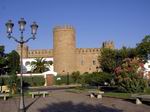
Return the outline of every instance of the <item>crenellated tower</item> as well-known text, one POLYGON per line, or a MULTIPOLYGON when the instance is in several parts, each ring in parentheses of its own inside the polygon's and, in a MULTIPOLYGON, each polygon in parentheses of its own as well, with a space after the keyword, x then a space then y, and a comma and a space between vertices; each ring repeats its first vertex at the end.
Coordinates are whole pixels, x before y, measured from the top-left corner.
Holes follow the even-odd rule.
POLYGON ((115 47, 114 46, 114 42, 112 41, 105 41, 104 43, 103 41, 102 48, 107 48, 114 49, 115 47))
POLYGON ((69 73, 69 74, 76 70, 76 53, 75 55, 76 48, 75 31, 75 29, 71 26, 58 26, 53 29, 53 48, 54 64, 54 70, 59 74, 65 74, 69 73))

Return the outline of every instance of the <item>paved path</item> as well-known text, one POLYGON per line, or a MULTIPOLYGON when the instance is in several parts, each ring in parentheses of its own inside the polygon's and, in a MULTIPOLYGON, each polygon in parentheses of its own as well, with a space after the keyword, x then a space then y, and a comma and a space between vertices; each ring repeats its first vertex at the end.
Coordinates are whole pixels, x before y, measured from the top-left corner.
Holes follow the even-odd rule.
MULTIPOLYGON (((60 91, 54 91, 49 94, 51 95, 45 98, 39 97, 38 96, 32 100, 31 97, 25 97, 25 101, 27 112, 150 112, 150 106, 146 105, 137 105, 133 103, 119 99, 116 99, 104 97, 103 99, 90 98, 85 94, 80 94, 68 92, 60 91)), ((12 98, 5 101, 4 102, 1 98, 0 101, 0 112, 17 112, 19 99, 17 98, 12 98)))

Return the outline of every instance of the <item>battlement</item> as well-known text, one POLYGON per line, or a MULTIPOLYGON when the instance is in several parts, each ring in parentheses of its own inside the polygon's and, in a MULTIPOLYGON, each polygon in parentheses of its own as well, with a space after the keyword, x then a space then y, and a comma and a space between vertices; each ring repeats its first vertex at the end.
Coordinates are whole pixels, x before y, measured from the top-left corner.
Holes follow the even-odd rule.
POLYGON ((76 53, 79 54, 92 53, 90 54, 95 53, 96 53, 96 54, 100 52, 101 49, 99 48, 76 48, 76 53))
POLYGON ((75 28, 73 26, 69 25, 65 25, 63 26, 58 26, 54 27, 53 31, 68 30, 76 31, 75 30, 75 28))
POLYGON ((104 41, 102 45, 102 48, 107 48, 114 49, 114 42, 112 41, 104 41))
POLYGON ((51 49, 41 49, 39 50, 29 50, 28 54, 29 58, 36 57, 45 57, 43 58, 49 57, 53 57, 53 50, 51 49))

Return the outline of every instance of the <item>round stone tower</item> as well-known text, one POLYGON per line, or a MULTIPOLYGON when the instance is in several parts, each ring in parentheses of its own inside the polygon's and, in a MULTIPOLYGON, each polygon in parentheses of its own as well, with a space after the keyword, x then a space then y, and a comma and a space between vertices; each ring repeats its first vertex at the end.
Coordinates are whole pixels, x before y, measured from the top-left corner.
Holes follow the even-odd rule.
POLYGON ((74 71, 76 71, 76 57, 75 52, 76 48, 75 31, 75 29, 71 26, 58 26, 53 29, 53 44, 54 60, 54 70, 59 74, 70 74, 74 71))

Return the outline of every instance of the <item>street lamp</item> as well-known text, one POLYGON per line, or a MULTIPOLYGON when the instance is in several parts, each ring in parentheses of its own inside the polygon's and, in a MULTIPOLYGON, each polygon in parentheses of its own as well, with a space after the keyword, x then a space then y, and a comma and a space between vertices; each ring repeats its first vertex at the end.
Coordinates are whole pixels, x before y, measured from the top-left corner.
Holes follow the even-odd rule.
POLYGON ((20 58, 21 58, 20 61, 21 70, 20 73, 21 78, 20 79, 20 86, 21 84, 20 91, 20 101, 19 112, 26 112, 25 107, 24 100, 23 85, 23 70, 22 65, 23 67, 22 58, 22 54, 23 44, 26 43, 31 39, 33 39, 34 41, 37 30, 38 26, 36 23, 37 22, 33 22, 32 26, 31 24, 31 32, 32 36, 29 38, 25 40, 24 39, 23 33, 25 29, 26 21, 25 22, 24 18, 21 18, 19 22, 18 20, 19 28, 19 29, 21 33, 20 39, 19 40, 10 34, 12 34, 14 24, 13 24, 11 20, 10 20, 6 23, 7 31, 8 36, 7 34, 7 36, 10 40, 10 38, 15 39, 13 40, 20 44, 21 49, 20 58))

